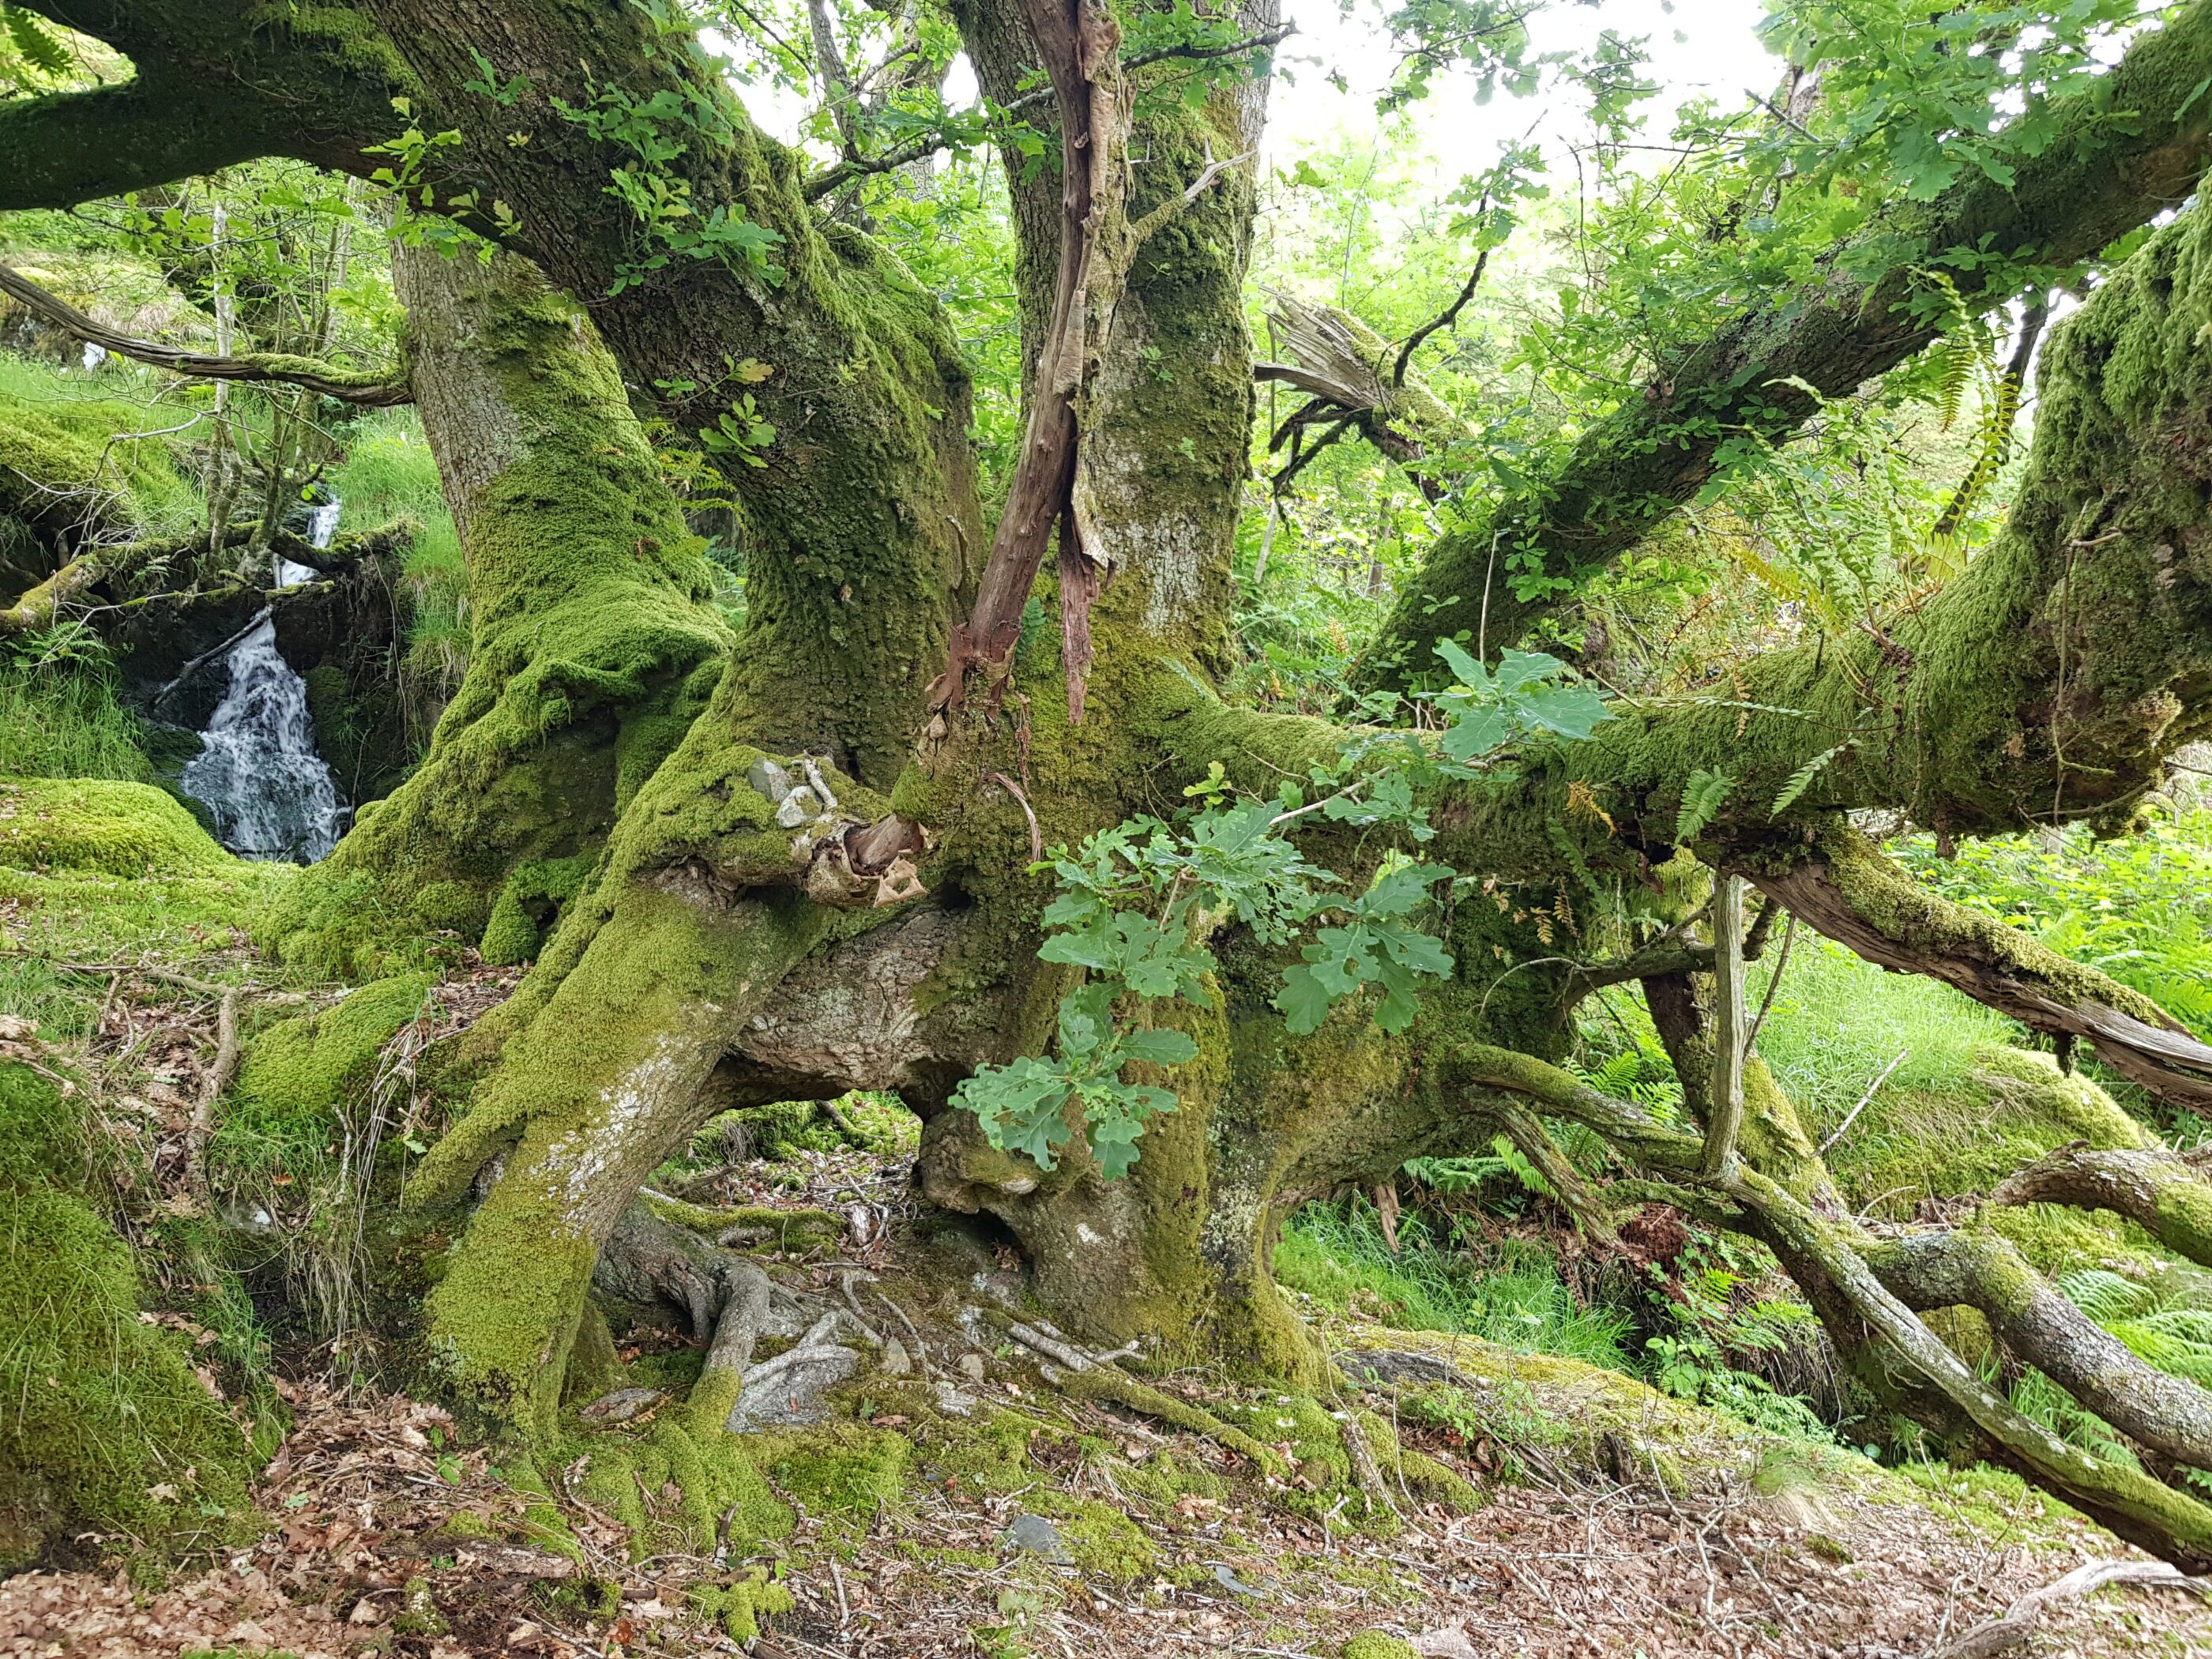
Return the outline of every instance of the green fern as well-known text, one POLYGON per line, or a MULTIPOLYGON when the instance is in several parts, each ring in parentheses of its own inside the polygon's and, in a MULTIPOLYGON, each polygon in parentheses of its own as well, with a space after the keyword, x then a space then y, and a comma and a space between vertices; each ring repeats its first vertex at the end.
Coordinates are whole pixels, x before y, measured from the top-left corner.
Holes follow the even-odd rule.
POLYGON ((1790 775, 1771 805, 1771 816, 1778 817, 1803 795, 1818 775, 1845 751, 1855 746, 1855 738, 1847 739, 1809 760, 1790 775))
POLYGON ((42 19, 16 5, 0 5, 0 25, 20 61, 42 76, 56 80, 68 72, 72 60, 68 47, 42 19))
POLYGON ((2132 1318, 2149 1310, 2154 1298, 2152 1291, 2145 1285, 2105 1269, 2088 1268, 2061 1275, 2055 1283, 2061 1294, 2087 1316, 2101 1324, 2132 1318))

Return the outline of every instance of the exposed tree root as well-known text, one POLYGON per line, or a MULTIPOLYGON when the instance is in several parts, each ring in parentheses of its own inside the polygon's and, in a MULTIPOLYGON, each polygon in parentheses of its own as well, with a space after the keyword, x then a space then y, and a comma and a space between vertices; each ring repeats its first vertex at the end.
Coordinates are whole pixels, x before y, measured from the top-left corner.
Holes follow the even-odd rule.
POLYGON ((781 1209, 768 1206, 711 1206, 673 1198, 649 1188, 640 1190, 638 1201, 660 1220, 698 1232, 714 1235, 720 1244, 767 1243, 781 1250, 795 1251, 835 1242, 845 1231, 844 1218, 821 1209, 781 1209))
POLYGON ((2060 1148, 2010 1176, 1994 1190, 1993 1202, 2008 1206, 2042 1202, 2112 1211, 2137 1223, 2166 1247, 2198 1264, 2212 1267, 2212 1188, 2183 1158, 2161 1148, 2098 1150, 2076 1143, 2060 1148))
POLYGON ((1284 1477, 1290 1472, 1279 1453, 1247 1433, 1193 1403, 1177 1399, 1139 1381, 1115 1366, 1097 1366, 1079 1372, 1054 1368, 1048 1379, 1070 1397, 1097 1402, 1115 1404, 1194 1434, 1203 1436, 1249 1458, 1267 1473, 1284 1477))

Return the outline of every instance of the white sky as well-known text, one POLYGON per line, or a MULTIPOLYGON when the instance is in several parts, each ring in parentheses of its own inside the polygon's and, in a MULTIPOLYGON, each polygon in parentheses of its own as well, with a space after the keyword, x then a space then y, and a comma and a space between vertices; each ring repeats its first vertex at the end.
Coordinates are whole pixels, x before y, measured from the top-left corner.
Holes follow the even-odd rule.
MULTIPOLYGON (((1652 74, 1666 90, 1646 105, 1648 136, 1662 143, 1675 105, 1706 93, 1733 106, 1748 88, 1769 94, 1779 77, 1779 64, 1758 42, 1753 30, 1763 13, 1759 0, 1603 0, 1595 6, 1556 0, 1530 26, 1539 52, 1587 46, 1605 29, 1648 38, 1652 74)), ((1346 19, 1334 0, 1285 0, 1285 9, 1299 30, 1283 47, 1263 159, 1271 166, 1284 166, 1306 147, 1336 137, 1370 134, 1377 125, 1374 101, 1393 70, 1393 52, 1376 22, 1376 0, 1362 0, 1358 15, 1346 19), (1328 79, 1332 70, 1341 72, 1347 88, 1340 93, 1328 79)), ((1537 121, 1537 138, 1550 149, 1575 129, 1574 110, 1549 107, 1541 95, 1527 100, 1499 96, 1486 106, 1476 104, 1470 83, 1440 82, 1415 115, 1421 146, 1434 163, 1440 190, 1491 163, 1501 142, 1518 137, 1537 121)), ((763 85, 741 94, 757 120, 787 140, 795 137, 802 106, 763 85)), ((974 97, 974 79, 963 59, 955 65, 945 91, 956 104, 974 97)))
MULTIPOLYGON (((1780 76, 1779 60, 1767 53, 1753 32, 1764 10, 1758 0, 1606 0, 1594 7, 1556 2, 1530 25, 1538 52, 1587 47, 1607 28, 1625 37, 1646 36, 1652 76, 1667 90, 1646 104, 1648 136, 1662 143, 1674 107, 1688 98, 1708 93, 1734 106, 1747 88, 1769 94, 1780 76)), ((1281 49, 1290 82, 1279 77, 1273 90, 1266 160, 1279 166, 1308 145, 1338 133, 1366 134, 1376 128, 1374 100, 1393 70, 1393 52, 1368 7, 1362 15, 1345 19, 1333 0, 1288 0, 1285 9, 1300 29, 1281 49), (1340 94, 1327 79, 1331 70, 1341 71, 1348 89, 1340 94)), ((1574 131, 1573 110, 1549 108, 1542 94, 1524 100, 1499 95, 1486 106, 1476 103, 1470 83, 1439 84, 1417 114, 1423 140, 1448 179, 1489 166, 1500 143, 1519 137, 1538 120, 1537 140, 1557 140, 1574 131)))

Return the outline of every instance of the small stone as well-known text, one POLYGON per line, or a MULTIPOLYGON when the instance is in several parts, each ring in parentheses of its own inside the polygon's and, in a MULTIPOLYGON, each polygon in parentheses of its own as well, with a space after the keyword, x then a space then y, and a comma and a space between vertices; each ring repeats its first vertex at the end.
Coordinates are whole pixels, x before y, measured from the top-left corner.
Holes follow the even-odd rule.
POLYGON ((978 1402, 975 1397, 956 1388, 950 1382, 940 1379, 934 1384, 934 1397, 939 1408, 948 1414, 963 1417, 969 1416, 978 1402))
POLYGON ((747 774, 750 785, 771 803, 779 804, 793 791, 792 781, 783 767, 775 762, 764 757, 753 764, 747 774))
POLYGON ((1073 1559, 1058 1528, 1048 1518, 1026 1513, 1016 1516, 1003 1535, 1005 1546, 1012 1551, 1037 1553, 1055 1563, 1072 1564, 1073 1559))
POLYGON ((879 1369, 884 1375, 899 1376, 908 1374, 913 1370, 913 1362, 904 1345, 895 1335, 886 1335, 879 1360, 879 1369))
POLYGON ((986 1378, 986 1361, 981 1353, 971 1351, 961 1355, 957 1362, 959 1370, 971 1382, 981 1384, 986 1378))
POLYGON ((792 789, 782 799, 776 811, 775 822, 781 829, 796 829, 812 821, 820 814, 821 809, 817 797, 811 787, 800 786, 792 789))

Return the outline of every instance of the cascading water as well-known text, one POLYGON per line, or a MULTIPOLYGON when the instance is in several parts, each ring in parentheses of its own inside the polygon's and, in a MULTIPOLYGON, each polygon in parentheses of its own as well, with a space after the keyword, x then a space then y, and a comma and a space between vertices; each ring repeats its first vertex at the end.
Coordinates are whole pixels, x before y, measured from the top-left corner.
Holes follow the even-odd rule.
MULTIPOLYGON (((342 813, 331 774, 317 752, 305 683, 277 652, 273 615, 265 607, 228 655, 229 688, 203 735, 204 749, 183 769, 181 787, 209 807, 222 843, 242 857, 312 863, 329 854, 337 837, 342 813)), ((312 508, 309 540, 317 549, 329 545, 341 507, 334 502, 312 508)), ((315 576, 314 569, 277 556, 275 571, 277 587, 295 586, 315 576)))

